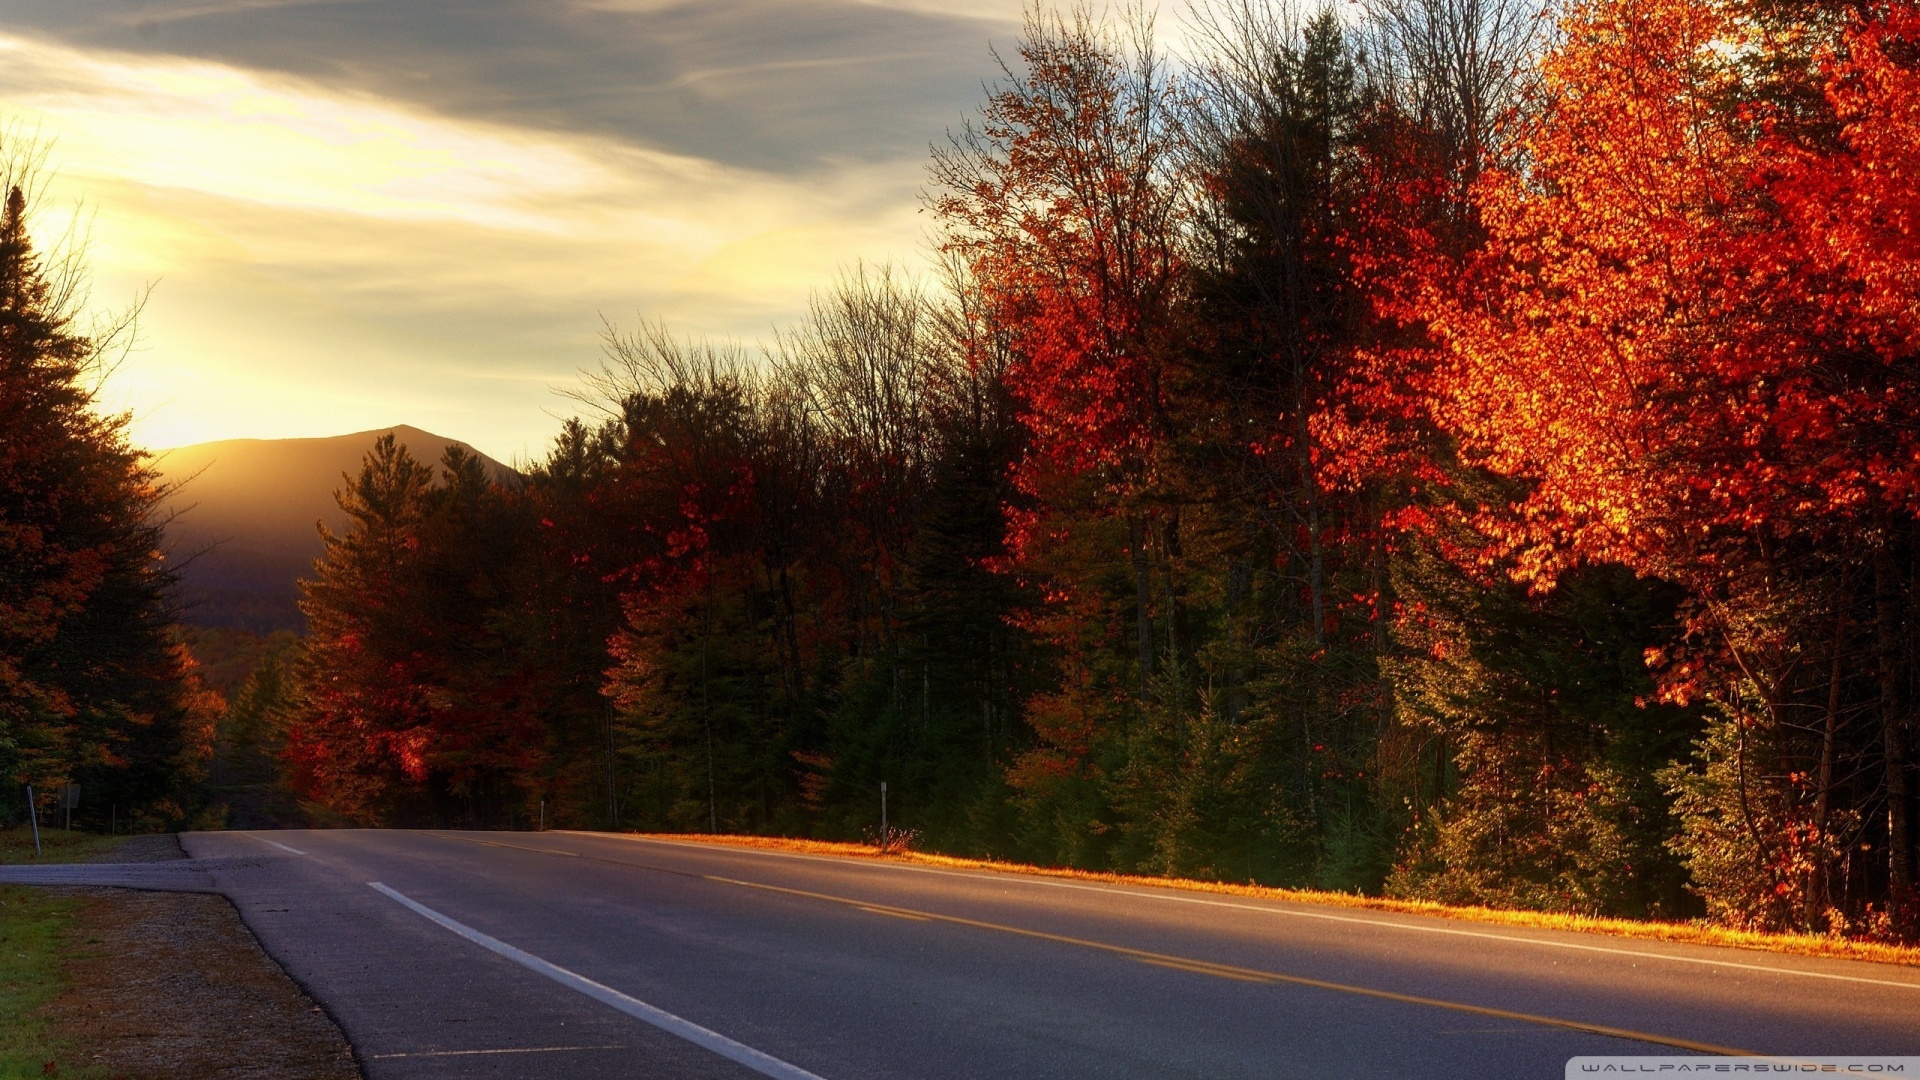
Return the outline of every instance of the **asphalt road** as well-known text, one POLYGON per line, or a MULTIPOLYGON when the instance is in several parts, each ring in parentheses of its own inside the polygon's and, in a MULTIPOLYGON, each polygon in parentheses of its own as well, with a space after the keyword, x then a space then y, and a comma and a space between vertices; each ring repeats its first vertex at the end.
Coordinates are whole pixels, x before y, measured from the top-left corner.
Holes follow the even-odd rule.
POLYGON ((338 1020, 374 1080, 423 1077, 1048 1078, 1559 1078, 1572 1055, 1749 1052, 1773 1054, 1920 1054, 1920 970, 997 873, 960 871, 592 834, 333 831, 188 834, 185 863, 0 870, 0 879, 217 890, 229 896, 266 948, 338 1020))

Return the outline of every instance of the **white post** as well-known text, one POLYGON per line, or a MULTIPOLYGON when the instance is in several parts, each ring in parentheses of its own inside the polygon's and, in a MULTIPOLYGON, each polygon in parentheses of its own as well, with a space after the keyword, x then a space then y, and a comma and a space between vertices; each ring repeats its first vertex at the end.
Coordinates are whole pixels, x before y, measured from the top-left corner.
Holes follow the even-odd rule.
POLYGON ((29 783, 26 788, 35 846, 36 857, 40 857, 42 853, 40 837, 37 822, 37 809, 35 805, 33 789, 29 783))
POLYGON ((882 827, 880 848, 883 853, 888 849, 889 833, 887 815, 887 783, 883 780, 880 784, 882 827))

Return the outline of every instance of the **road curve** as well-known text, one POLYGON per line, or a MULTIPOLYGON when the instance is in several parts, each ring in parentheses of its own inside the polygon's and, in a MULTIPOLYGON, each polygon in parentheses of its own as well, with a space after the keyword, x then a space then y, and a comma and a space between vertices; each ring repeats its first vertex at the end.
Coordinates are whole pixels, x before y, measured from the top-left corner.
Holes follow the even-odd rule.
POLYGON ((371 1077, 784 1077, 790 1080, 919 1077, 1559 1078, 1569 1056, 1596 1054, 1920 1054, 1920 970, 993 872, 953 870, 605 834, 344 831, 188 834, 189 860, 163 876, 96 867, 8 869, 0 878, 219 890, 230 897, 266 948, 339 1021, 371 1077))

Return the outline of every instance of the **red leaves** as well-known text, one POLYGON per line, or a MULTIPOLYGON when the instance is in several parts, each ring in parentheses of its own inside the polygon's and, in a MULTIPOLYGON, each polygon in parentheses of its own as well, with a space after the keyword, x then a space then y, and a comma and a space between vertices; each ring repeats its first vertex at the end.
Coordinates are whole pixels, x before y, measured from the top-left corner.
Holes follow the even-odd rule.
POLYGON ((1495 529, 1520 556, 1521 572, 1545 586, 1570 558, 1616 561, 1676 579, 1720 572, 1702 553, 1720 530, 1773 535, 1853 521, 1912 503, 1917 453, 1911 421, 1920 399, 1884 365, 1911 362, 1915 346, 1916 244, 1907 216, 1917 204, 1915 72, 1888 64, 1875 43, 1911 24, 1912 10, 1848 31, 1848 60, 1833 61, 1827 94, 1844 126, 1840 148, 1778 132, 1750 139, 1738 114, 1722 106, 1743 76, 1724 50, 1751 34, 1733 9, 1683 0, 1587 4, 1566 21, 1567 42, 1546 64, 1546 108, 1530 137, 1531 173, 1488 177, 1478 197, 1494 236, 1474 270, 1474 293, 1457 299, 1448 280, 1432 282, 1426 305, 1450 352, 1447 419, 1474 457, 1497 470, 1535 480, 1534 495, 1495 529))
MULTIPOLYGON (((1883 567, 1920 510, 1920 160, 1920 8, 1908 0, 1823 25, 1835 9, 1763 9, 1715 0, 1599 0, 1574 8, 1544 69, 1541 110, 1528 135, 1526 173, 1488 176, 1475 194, 1491 234, 1465 281, 1433 280, 1423 301, 1447 353, 1441 414, 1469 460, 1525 481, 1524 498, 1481 514, 1481 525, 1520 578, 1544 591, 1572 564, 1614 562, 1685 587, 1682 640, 1647 653, 1665 703, 1713 705, 1692 767, 1667 774, 1684 832, 1674 843, 1716 916, 1755 925, 1807 925, 1830 918, 1817 905, 1837 856, 1813 822, 1838 795, 1824 788, 1815 803, 1775 761, 1810 752, 1784 718, 1804 709, 1837 716, 1843 676, 1894 664, 1885 653, 1857 655, 1836 638, 1851 581, 1892 579, 1883 567), (1800 674, 1814 655, 1831 655, 1831 683, 1800 674)), ((1884 587, 1872 603, 1888 627, 1905 617, 1884 587)))
POLYGON ((1028 72, 990 95, 981 131, 969 130, 935 160, 934 174, 946 190, 932 204, 947 226, 946 250, 961 259, 990 321, 1008 334, 1012 358, 1005 376, 1033 438, 1018 474, 1026 491, 1039 488, 1038 470, 1059 469, 1071 474, 1100 473, 1110 483, 1141 475, 1152 447, 1168 433, 1163 371, 1171 344, 1171 311, 1182 269, 1174 235, 1175 194, 1164 176, 1172 148, 1164 117, 1170 92, 1148 56, 1126 57, 1089 27, 1033 21, 1020 48, 1028 72))

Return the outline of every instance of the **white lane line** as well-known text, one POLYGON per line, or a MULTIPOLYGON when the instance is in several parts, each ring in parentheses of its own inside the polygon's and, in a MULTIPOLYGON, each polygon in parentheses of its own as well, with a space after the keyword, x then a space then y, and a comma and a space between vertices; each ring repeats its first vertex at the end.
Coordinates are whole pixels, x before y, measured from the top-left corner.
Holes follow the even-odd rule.
POLYGON ((584 836, 595 836, 711 852, 728 852, 820 862, 859 869, 881 869, 962 878, 976 882, 1006 881, 1040 887, 1101 893, 1166 902, 1230 909, 1278 916, 1313 919, 1380 928, 1490 940, 1526 945, 1674 962, 1788 976, 1812 978, 1920 991, 1920 982, 1901 981, 1604 946, 1311 911, 1305 911, 1154 892, 1148 892, 1033 878, 1014 873, 956 871, 792 853, 611 834, 575 833, 584 836))
POLYGON ((467 926, 417 902, 377 881, 368 886, 433 922, 490 951, 639 1020, 655 1026, 775 1080, 824 1080, 819 1076, 535 956, 467 926))
POLYGON ((250 833, 240 833, 244 836, 293 854, 300 855, 306 854, 305 852, 275 841, 250 833))
POLYGON ((412 1058, 451 1057, 582 1051, 615 1050, 627 1048, 621 1045, 601 1045, 597 1046, 569 1046, 522 1048, 477 1049, 465 1050, 408 1052, 369 1055, 371 1059, 380 1060, 412 1058))

